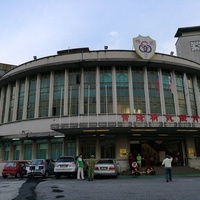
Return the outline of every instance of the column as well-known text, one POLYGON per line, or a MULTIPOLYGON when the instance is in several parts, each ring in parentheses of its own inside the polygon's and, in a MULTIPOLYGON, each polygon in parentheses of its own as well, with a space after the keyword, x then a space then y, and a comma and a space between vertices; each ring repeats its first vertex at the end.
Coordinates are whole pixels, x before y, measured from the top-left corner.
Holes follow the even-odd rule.
POLYGON ((9 108, 10 100, 11 90, 11 86, 12 85, 8 84, 6 96, 5 108, 4 123, 7 123, 8 121, 8 116, 9 108))
POLYGON ((80 153, 79 149, 80 143, 80 139, 81 138, 77 137, 76 142, 76 155, 78 155, 80 154, 79 151, 80 153))
POLYGON ((195 97, 197 109, 197 113, 199 113, 196 115, 200 116, 200 95, 198 86, 197 82, 197 78, 195 74, 193 77, 193 84, 195 97))
POLYGON ((190 100, 189 89, 188 85, 188 81, 186 73, 184 73, 183 78, 185 86, 186 89, 187 87, 187 94, 185 93, 186 104, 187 110, 187 115, 190 116, 192 115, 191 107, 190 100))
POLYGON ((37 150, 37 145, 35 140, 33 140, 32 143, 32 159, 36 159, 36 158, 37 152, 36 154, 37 150))
POLYGON ((23 141, 20 141, 20 151, 19 160, 23 160, 24 158, 24 145, 23 141))
POLYGON ((129 88, 129 93, 130 107, 130 113, 133 114, 134 112, 134 104, 133 89, 133 83, 132 85, 133 82, 132 77, 132 73, 131 66, 129 66, 128 69, 128 74, 129 88))
POLYGON ((2 116, 3 118, 3 108, 5 105, 5 100, 4 102, 5 94, 5 87, 2 87, 1 89, 0 102, 1 102, 0 107, 0 123, 4 122, 3 121, 2 116))

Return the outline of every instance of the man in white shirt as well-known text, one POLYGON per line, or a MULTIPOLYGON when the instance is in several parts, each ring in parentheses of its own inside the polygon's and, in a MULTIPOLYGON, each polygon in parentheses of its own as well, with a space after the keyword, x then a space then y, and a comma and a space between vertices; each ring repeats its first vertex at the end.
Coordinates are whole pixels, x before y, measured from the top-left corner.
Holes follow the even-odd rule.
POLYGON ((173 158, 171 156, 167 155, 165 159, 163 160, 162 164, 165 168, 166 182, 169 182, 170 181, 171 183, 172 179, 171 173, 172 163, 171 165, 173 158))

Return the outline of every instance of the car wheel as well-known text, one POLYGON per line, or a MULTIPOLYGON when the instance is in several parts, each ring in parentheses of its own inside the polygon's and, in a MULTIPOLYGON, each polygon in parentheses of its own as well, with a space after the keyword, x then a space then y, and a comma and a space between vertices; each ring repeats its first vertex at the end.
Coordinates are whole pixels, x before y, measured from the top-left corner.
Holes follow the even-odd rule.
POLYGON ((48 178, 49 177, 49 173, 50 172, 46 171, 43 177, 46 178, 48 178))
POLYGON ((3 178, 7 178, 8 176, 7 175, 3 175, 3 178))
POLYGON ((60 178, 60 174, 55 174, 55 178, 58 179, 60 178))
POLYGON ((19 171, 15 176, 15 178, 20 178, 21 177, 19 171))

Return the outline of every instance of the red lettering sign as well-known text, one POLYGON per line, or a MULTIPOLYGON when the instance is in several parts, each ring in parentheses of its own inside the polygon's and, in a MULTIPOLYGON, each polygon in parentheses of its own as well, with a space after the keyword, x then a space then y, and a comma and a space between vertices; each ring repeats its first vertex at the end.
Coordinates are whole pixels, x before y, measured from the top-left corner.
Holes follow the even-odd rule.
POLYGON ((158 115, 156 114, 151 114, 150 117, 150 121, 151 119, 153 123, 153 121, 158 121, 158 115))
POLYGON ((186 116, 184 113, 183 115, 179 115, 180 122, 183 121, 187 121, 186 116))
POLYGON ((166 121, 168 122, 171 121, 169 122, 174 122, 174 120, 172 116, 173 115, 166 115, 166 121))
POLYGON ((194 123, 195 121, 198 122, 198 117, 199 116, 195 115, 193 117, 192 115, 193 121, 194 123))
POLYGON ((144 115, 140 114, 136 114, 136 121, 140 121, 143 122, 144 120, 144 115))
POLYGON ((122 114, 122 117, 123 121, 128 121, 129 117, 129 115, 127 114, 122 114))

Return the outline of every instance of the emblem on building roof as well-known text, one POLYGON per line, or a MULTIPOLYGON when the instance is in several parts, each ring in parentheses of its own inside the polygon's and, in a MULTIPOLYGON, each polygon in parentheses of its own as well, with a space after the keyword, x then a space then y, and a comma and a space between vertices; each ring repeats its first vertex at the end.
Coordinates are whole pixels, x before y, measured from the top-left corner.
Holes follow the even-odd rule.
POLYGON ((148 36, 144 37, 140 35, 138 37, 134 38, 133 39, 133 44, 136 52, 141 58, 146 59, 151 59, 155 53, 156 47, 156 41, 154 40, 148 36))

